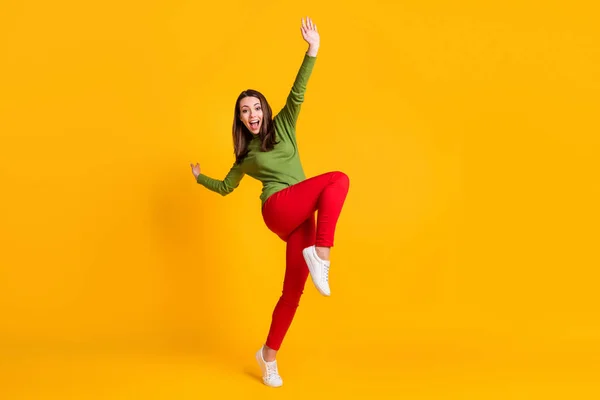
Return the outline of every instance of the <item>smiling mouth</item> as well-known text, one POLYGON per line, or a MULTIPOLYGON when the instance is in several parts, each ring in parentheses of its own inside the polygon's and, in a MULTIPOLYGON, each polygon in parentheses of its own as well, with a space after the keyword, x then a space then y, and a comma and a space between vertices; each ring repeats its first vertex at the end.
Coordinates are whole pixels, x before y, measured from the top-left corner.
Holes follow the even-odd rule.
POLYGON ((258 129, 259 123, 259 121, 255 122, 250 122, 250 126, 252 130, 254 130, 258 129))

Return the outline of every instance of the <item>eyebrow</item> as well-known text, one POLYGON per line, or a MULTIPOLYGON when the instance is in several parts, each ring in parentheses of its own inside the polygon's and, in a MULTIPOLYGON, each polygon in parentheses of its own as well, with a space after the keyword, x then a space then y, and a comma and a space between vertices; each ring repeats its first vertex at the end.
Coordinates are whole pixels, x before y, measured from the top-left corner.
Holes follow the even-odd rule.
MULTIPOLYGON (((247 105, 243 105, 242 108, 246 107, 250 107, 247 105)), ((255 103, 254 106, 259 105, 261 104, 259 103, 255 103)))

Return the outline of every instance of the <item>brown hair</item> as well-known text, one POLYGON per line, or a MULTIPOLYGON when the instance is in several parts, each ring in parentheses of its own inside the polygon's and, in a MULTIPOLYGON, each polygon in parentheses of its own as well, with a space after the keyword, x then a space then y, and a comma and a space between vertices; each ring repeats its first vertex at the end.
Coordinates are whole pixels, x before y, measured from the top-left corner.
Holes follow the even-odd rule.
POLYGON ((255 90, 247 89, 238 96, 235 106, 232 132, 234 147, 234 152, 237 164, 241 163, 248 153, 248 144, 254 136, 240 119, 240 109, 239 105, 241 100, 246 97, 255 97, 260 100, 263 116, 261 128, 258 135, 261 141, 261 151, 269 151, 273 149, 274 145, 278 143, 275 138, 275 133, 271 107, 263 94, 255 90))

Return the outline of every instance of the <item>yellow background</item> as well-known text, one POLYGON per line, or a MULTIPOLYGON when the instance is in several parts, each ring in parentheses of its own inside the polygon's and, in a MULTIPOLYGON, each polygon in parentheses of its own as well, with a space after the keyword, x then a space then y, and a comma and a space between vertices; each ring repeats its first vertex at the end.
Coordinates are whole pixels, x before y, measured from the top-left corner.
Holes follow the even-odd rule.
POLYGON ((598 153, 599 33, 594 27, 597 13, 582 2, 349 1, 337 5, 321 1, 204 2, 184 1, 110 2, 3 1, 0 10, 0 167, 2 194, 0 202, 0 398, 167 398, 308 398, 342 397, 379 398, 594 398, 600 391, 600 340, 598 228, 598 153), (310 282, 278 359, 285 386, 279 391, 262 387, 252 355, 264 340, 284 273, 284 244, 265 228, 260 215, 260 183, 247 177, 233 194, 223 198, 195 184, 188 163, 199 161, 205 174, 222 179, 232 162, 231 126, 235 97, 246 87, 263 91, 275 112, 281 108, 306 49, 298 28, 303 15, 311 15, 320 29, 322 44, 298 124, 298 139, 307 176, 338 169, 351 176, 350 192, 338 227, 331 274, 332 298, 320 297, 310 282))

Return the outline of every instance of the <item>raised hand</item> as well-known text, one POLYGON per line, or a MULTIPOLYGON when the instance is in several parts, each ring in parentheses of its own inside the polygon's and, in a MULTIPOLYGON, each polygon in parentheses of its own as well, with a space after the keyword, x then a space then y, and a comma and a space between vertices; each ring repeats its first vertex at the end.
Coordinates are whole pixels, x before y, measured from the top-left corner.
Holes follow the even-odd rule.
POLYGON ((201 172, 200 166, 197 162, 196 165, 190 164, 191 168, 192 168, 192 172, 196 180, 201 172))
POLYGON ((303 38, 309 45, 309 49, 308 54, 312 56, 316 56, 320 45, 320 36, 317 30, 316 24, 307 16, 306 19, 302 19, 301 31, 303 38))

